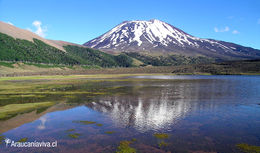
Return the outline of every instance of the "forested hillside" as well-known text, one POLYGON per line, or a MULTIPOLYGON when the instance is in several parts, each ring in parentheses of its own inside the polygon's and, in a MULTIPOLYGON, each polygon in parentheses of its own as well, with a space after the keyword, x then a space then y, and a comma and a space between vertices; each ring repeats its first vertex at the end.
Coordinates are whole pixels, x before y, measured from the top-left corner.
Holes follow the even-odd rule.
POLYGON ((124 54, 121 54, 116 56, 106 53, 96 50, 88 48, 86 48, 75 46, 74 46, 69 45, 64 47, 70 56, 74 59, 78 61, 83 64, 90 65, 97 65, 103 67, 131 67, 133 62, 132 58, 131 58, 124 54))
POLYGON ((54 64, 77 65, 94 65, 102 67, 128 67, 132 66, 133 59, 124 54, 121 54, 116 56, 105 53, 100 51, 82 47, 67 45, 69 46, 64 46, 67 52, 64 52, 41 41, 37 39, 33 39, 34 42, 28 41, 29 40, 16 39, 0 32, 0 61, 13 61, 30 62, 37 63, 54 64))
POLYGON ((14 38, 2 33, 0 33, 0 60, 5 61, 18 61, 31 62, 40 63, 65 64, 72 65, 76 64, 80 64, 80 62, 72 58, 66 53, 54 47, 48 45, 39 40, 35 39, 34 38, 34 43, 27 40, 15 39, 14 38))

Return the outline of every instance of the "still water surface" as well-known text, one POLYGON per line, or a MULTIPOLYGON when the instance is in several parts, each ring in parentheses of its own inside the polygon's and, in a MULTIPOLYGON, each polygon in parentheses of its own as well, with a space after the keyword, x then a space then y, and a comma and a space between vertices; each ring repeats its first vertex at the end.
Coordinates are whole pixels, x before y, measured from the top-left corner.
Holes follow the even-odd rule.
MULTIPOLYGON (((2 135, 13 140, 18 140, 25 137, 30 141, 58 141, 58 147, 54 148, 13 148, 7 147, 3 144, 0 145, 0 152, 73 152, 77 153, 82 152, 116 152, 117 148, 121 140, 131 140, 135 137, 136 141, 130 145, 139 152, 208 152, 235 153, 240 151, 236 148, 236 144, 243 143, 260 146, 260 76, 136 76, 135 79, 151 79, 151 81, 132 81, 116 82, 118 81, 97 83, 96 85, 101 87, 106 86, 118 88, 118 92, 111 95, 100 95, 95 97, 89 101, 84 102, 84 97, 76 97, 81 103, 77 105, 67 106, 57 105, 53 111, 40 116, 35 116, 34 120, 11 129, 6 130, 2 135), (162 140, 154 137, 154 133, 164 133, 169 135, 169 138, 162 140), (77 123, 77 121, 91 121, 97 123, 85 125, 77 123), (80 133, 79 137, 75 139, 68 136, 71 133, 80 133), (159 145, 163 141, 168 145, 159 147, 159 145), (74 131, 67 131, 72 128, 74 131), (109 131, 113 133, 106 133, 109 131)), ((3 122, 19 122, 11 119, 3 122)), ((81 89, 87 86, 82 84, 81 89)), ((72 100, 68 98, 67 101, 72 100)))

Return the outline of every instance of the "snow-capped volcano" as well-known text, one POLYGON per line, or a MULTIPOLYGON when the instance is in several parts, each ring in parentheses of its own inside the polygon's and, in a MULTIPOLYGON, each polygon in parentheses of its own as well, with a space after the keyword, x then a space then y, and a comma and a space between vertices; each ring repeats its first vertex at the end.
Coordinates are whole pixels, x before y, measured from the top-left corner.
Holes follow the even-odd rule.
POLYGON ((186 44, 196 46, 197 44, 188 40, 193 39, 198 40, 198 38, 191 36, 180 30, 166 23, 159 20, 154 19, 149 21, 126 21, 120 24, 108 32, 101 36, 85 44, 85 45, 93 48, 97 48, 101 49, 103 48, 120 49, 124 49, 129 47, 132 43, 140 47, 148 43, 156 47, 160 44, 160 45, 167 46, 172 43, 182 46, 186 44))
POLYGON ((120 24, 101 36, 90 41, 83 45, 105 51, 135 52, 145 51, 154 52, 164 52, 181 54, 194 56, 195 55, 201 55, 220 58, 228 58, 232 57, 237 58, 253 58, 260 57, 260 51, 251 48, 245 47, 231 43, 209 39, 203 39, 190 35, 179 29, 167 23, 155 19, 148 21, 126 21, 120 24))

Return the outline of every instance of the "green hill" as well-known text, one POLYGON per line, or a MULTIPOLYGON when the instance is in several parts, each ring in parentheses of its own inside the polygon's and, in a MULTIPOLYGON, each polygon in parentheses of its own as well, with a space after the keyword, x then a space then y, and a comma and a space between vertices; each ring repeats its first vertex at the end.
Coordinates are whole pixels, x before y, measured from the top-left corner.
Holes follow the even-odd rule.
POLYGON ((133 60, 128 55, 122 54, 116 56, 105 53, 100 51, 87 48, 69 45, 64 47, 67 52, 64 52, 43 42, 39 40, 34 38, 33 42, 26 40, 18 39, 14 39, 14 38, 0 32, 0 61, 12 61, 31 62, 36 63, 53 64, 76 65, 93 65, 103 67, 129 67, 133 66, 132 64, 133 60))
POLYGON ((74 59, 78 61, 82 64, 89 65, 95 65, 103 67, 129 67, 133 66, 132 63, 133 62, 132 58, 131 58, 124 54, 121 54, 116 56, 109 54, 96 50, 93 49, 80 47, 76 46, 68 45, 69 46, 64 46, 64 47, 70 56, 74 59))
POLYGON ((54 47, 48 45, 39 40, 35 39, 34 38, 34 42, 31 42, 27 40, 15 39, 14 38, 2 33, 0 33, 0 60, 5 61, 21 61, 28 62, 43 63, 50 64, 48 63, 57 64, 67 64, 69 65, 80 64, 80 62, 72 58, 66 53, 54 47))

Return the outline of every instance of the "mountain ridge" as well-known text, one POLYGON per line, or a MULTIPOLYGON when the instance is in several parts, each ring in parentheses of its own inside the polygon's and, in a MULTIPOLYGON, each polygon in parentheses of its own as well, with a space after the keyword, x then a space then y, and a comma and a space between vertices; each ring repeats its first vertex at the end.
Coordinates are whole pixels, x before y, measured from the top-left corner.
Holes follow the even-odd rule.
POLYGON ((118 25, 102 35, 87 42, 82 45, 84 45, 93 48, 99 49, 103 51, 128 52, 141 52, 146 51, 153 53, 174 54, 178 54, 190 56, 197 56, 197 55, 227 60, 234 59, 252 59, 260 57, 260 50, 254 49, 250 47, 245 47, 234 43, 221 41, 212 39, 199 38, 191 35, 178 28, 175 27, 165 22, 155 19, 147 21, 140 20, 126 21, 119 24, 118 25))
POLYGON ((33 40, 34 38, 42 41, 47 44, 60 50, 66 52, 63 47, 56 44, 55 44, 47 39, 45 39, 32 32, 28 30, 22 29, 7 23, 0 21, 0 32, 8 35, 11 36, 16 39, 22 39, 27 40, 33 42, 33 40))

